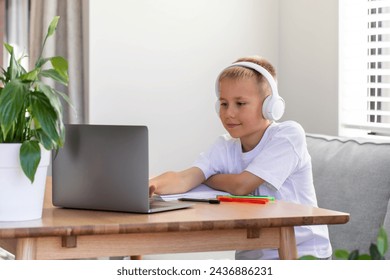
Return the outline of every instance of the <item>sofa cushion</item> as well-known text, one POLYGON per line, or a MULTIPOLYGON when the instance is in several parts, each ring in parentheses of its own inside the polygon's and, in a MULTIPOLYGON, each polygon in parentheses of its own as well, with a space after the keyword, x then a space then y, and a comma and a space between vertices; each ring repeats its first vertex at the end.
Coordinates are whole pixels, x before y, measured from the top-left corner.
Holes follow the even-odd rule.
MULTIPOLYGON (((370 242, 376 243, 376 237, 380 226, 384 225, 388 234, 390 234, 390 214, 386 215, 388 208, 390 209, 390 143, 379 143, 366 140, 351 139, 339 137, 332 137, 321 135, 308 134, 306 138, 309 152, 312 158, 313 176, 319 207, 346 212, 350 213, 350 221, 344 225, 329 225, 330 237, 333 249, 345 249, 350 251, 356 249, 363 253, 369 253, 370 242)), ((390 252, 385 256, 390 257, 390 252)))

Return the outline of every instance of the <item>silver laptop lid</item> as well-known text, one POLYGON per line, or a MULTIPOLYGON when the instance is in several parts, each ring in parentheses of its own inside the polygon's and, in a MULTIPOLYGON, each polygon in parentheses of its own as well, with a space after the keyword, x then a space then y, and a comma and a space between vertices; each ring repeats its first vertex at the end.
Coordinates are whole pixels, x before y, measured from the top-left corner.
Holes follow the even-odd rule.
POLYGON ((60 149, 58 155, 53 158, 53 204, 56 206, 74 208, 134 212, 146 213, 149 211, 148 176, 148 130, 146 126, 123 126, 101 125, 66 125, 66 138, 64 147, 60 149))

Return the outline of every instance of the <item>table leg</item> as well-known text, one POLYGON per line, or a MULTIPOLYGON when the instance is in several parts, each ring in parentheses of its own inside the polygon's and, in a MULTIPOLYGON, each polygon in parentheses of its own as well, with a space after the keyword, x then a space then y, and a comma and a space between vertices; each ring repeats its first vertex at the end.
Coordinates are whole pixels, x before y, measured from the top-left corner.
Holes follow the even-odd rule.
POLYGON ((16 245, 16 250, 15 259, 20 260, 36 259, 36 239, 34 238, 21 238, 17 240, 16 245))
POLYGON ((298 257, 294 228, 295 227, 281 227, 280 230, 280 240, 279 255, 280 259, 297 259, 298 257))

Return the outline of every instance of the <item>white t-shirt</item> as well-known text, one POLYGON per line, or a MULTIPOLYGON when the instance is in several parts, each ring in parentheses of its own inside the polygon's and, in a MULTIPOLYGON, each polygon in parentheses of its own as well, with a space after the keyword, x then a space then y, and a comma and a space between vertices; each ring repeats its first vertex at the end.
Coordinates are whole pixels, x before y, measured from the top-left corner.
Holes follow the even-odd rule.
MULTIPOLYGON (((311 158, 307 149, 304 129, 297 122, 289 121, 280 123, 272 123, 267 129, 258 145, 250 151, 243 154, 240 140, 224 135, 218 138, 208 151, 201 154, 194 165, 202 170, 206 178, 216 174, 238 174, 247 171, 263 179, 265 183, 258 187, 252 194, 257 195, 268 195, 273 196, 278 200, 288 201, 317 207, 317 203, 312 174, 311 158)), ((321 258, 331 257, 332 249, 329 240, 328 229, 326 225, 316 225, 314 226, 301 226, 295 227, 295 232, 298 251, 298 256, 311 255, 321 258)), ((236 259, 278 259, 278 251, 273 249, 265 250, 236 251, 236 259)))

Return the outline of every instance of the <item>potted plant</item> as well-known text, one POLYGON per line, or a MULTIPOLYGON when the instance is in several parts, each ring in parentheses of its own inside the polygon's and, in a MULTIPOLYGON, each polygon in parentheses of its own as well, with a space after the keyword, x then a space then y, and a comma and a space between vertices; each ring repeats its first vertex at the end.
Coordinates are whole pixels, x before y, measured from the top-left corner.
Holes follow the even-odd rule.
POLYGON ((1 68, 0 81, 0 221, 11 221, 37 219, 41 218, 47 170, 50 160, 50 150, 58 150, 64 143, 65 133, 62 115, 62 109, 61 98, 69 103, 68 97, 45 83, 42 78, 48 78, 67 86, 68 82, 68 61, 60 56, 46 58, 42 57, 47 39, 54 34, 59 20, 58 15, 51 22, 41 48, 41 52, 32 70, 26 71, 21 64, 24 55, 18 59, 15 57, 14 48, 5 42, 4 46, 10 57, 7 69, 1 68))

